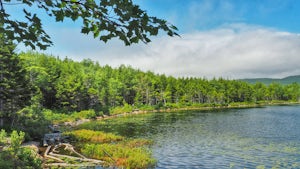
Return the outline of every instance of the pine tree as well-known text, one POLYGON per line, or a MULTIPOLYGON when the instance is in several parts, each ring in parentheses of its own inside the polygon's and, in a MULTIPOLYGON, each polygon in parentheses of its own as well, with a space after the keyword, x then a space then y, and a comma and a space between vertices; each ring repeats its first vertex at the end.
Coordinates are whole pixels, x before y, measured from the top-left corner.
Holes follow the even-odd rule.
MULTIPOLYGON (((16 112, 27 105, 30 101, 31 89, 29 81, 26 77, 26 71, 22 66, 19 58, 14 52, 16 45, 10 41, 6 39, 6 34, 0 34, 0 118, 8 119, 12 126, 16 116, 16 112)), ((0 125, 4 125, 1 122, 0 125)))

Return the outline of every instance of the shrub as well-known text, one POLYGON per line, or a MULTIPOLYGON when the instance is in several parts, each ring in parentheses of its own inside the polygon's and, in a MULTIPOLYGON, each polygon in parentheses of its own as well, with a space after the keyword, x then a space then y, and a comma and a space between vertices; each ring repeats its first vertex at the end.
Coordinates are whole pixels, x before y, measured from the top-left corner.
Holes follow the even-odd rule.
MULTIPOLYGON (((0 151, 0 168, 12 168, 19 169, 23 168, 34 169, 41 169, 42 167, 42 160, 39 158, 37 156, 30 148, 22 147, 21 148, 21 144, 24 139, 25 133, 20 131, 19 134, 16 130, 11 133, 10 140, 10 144, 7 144, 7 148, 0 151)), ((6 132, 2 129, 1 134, 2 140, 6 140, 9 138, 4 138, 6 132)))
POLYGON ((3 129, 1 129, 0 136, 0 145, 3 145, 7 143, 7 134, 5 130, 3 129))
POLYGON ((154 106, 147 105, 143 105, 139 107, 140 110, 149 111, 153 111, 154 110, 154 106))
POLYGON ((125 113, 132 112, 134 109, 134 107, 126 103, 124 103, 124 106, 120 106, 112 108, 110 111, 110 115, 120 114, 125 113))
POLYGON ((47 131, 47 127, 50 123, 51 122, 47 120, 45 116, 42 112, 42 110, 37 107, 33 106, 28 107, 24 108, 16 113, 18 117, 16 121, 15 120, 15 124, 12 129, 21 130, 26 133, 25 137, 27 137, 24 139, 29 140, 39 138, 41 138, 46 131, 47 131))
POLYGON ((47 120, 52 121, 54 123, 72 122, 81 119, 88 119, 95 118, 96 116, 96 114, 94 110, 84 110, 79 112, 75 112, 68 114, 60 113, 56 113, 50 110, 44 110, 43 113, 47 120))
POLYGON ((94 110, 82 110, 84 111, 76 112, 72 113, 71 115, 72 119, 77 119, 75 120, 80 119, 88 119, 95 118, 96 116, 96 114, 94 110))

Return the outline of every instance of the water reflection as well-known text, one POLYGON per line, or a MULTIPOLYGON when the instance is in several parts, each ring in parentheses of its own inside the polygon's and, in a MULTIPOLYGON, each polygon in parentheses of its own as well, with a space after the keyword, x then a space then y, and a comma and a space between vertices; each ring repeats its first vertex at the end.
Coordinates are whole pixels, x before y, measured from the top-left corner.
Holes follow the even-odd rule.
POLYGON ((274 107, 245 109, 235 109, 208 111, 196 111, 169 113, 157 113, 140 115, 108 120, 99 122, 93 122, 80 127, 116 133, 128 137, 143 137, 152 139, 156 142, 153 147, 153 154, 158 160, 157 168, 255 168, 259 167, 272 168, 300 168, 300 106, 278 106, 274 107))

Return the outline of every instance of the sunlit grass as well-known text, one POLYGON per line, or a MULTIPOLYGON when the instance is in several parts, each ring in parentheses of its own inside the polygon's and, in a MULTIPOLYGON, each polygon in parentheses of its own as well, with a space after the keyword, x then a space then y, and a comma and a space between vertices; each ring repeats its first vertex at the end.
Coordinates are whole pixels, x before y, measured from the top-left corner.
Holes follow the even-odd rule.
POLYGON ((92 158, 103 160, 107 162, 111 165, 115 165, 119 167, 132 168, 139 169, 152 167, 156 164, 156 160, 152 158, 151 157, 151 153, 144 148, 134 148, 126 146, 125 145, 121 143, 122 144, 85 144, 83 148, 81 150, 82 153, 92 158))
POLYGON ((84 119, 88 119, 95 118, 97 115, 94 110, 86 110, 78 112, 73 112, 68 114, 64 113, 60 113, 45 109, 43 112, 43 113, 47 120, 51 121, 53 123, 57 124, 65 122, 73 122, 77 120, 84 119))
POLYGON ((77 142, 77 146, 83 154, 88 157, 105 161, 107 166, 114 166, 128 168, 137 168, 135 169, 144 168, 149 168, 155 166, 156 162, 152 155, 147 146, 152 144, 153 142, 149 140, 143 139, 127 139, 124 137, 109 133, 105 133, 100 131, 96 131, 90 130, 83 129, 79 130, 76 130, 64 133, 69 136, 77 142))
POLYGON ((72 137, 81 142, 85 142, 100 143, 108 143, 120 141, 124 140, 125 138, 121 136, 116 135, 109 133, 105 133, 100 131, 96 131, 90 130, 83 129, 79 130, 76 130, 68 132, 67 132, 64 134, 72 137))

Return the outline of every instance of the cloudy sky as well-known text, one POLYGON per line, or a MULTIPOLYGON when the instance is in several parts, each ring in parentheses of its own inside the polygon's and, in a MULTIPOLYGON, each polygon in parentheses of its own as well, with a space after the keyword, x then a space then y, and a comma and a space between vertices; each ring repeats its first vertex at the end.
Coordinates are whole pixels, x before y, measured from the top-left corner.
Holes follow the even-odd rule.
MULTIPOLYGON (((106 44, 94 39, 90 36, 80 34, 80 24, 69 21, 62 23, 55 23, 53 19, 46 19, 43 23, 46 30, 52 38, 54 46, 43 52, 54 56, 67 57, 78 61, 88 58, 98 62, 102 65, 108 64, 114 67, 124 64, 143 70, 149 70, 154 72, 178 77, 187 76, 212 78, 213 77, 222 77, 231 79, 261 77, 281 78, 288 75, 300 75, 300 0, 294 0, 176 0, 133 0, 151 15, 166 19, 171 23, 178 27, 181 37, 169 37, 163 34, 152 38, 151 44, 138 44, 127 47, 121 42, 114 40, 106 44)), ((20 44, 20 50, 25 50, 20 44)))

